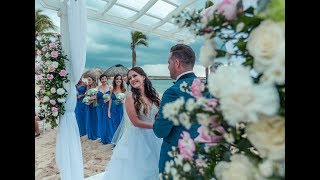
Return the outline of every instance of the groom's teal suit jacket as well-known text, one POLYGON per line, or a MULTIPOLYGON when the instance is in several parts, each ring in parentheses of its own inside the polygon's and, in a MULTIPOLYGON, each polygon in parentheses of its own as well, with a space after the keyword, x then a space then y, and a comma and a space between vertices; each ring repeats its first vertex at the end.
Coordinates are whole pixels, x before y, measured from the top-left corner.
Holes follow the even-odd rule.
POLYGON ((176 100, 181 97, 184 97, 185 101, 190 98, 194 98, 189 94, 180 90, 180 84, 185 82, 191 85, 193 81, 196 77, 194 73, 189 73, 182 76, 177 80, 175 84, 165 91, 162 98, 158 116, 155 121, 153 127, 154 132, 157 137, 163 138, 163 142, 161 147, 159 163, 159 171, 161 174, 164 170, 166 161, 170 161, 172 158, 168 155, 168 151, 172 151, 172 146, 178 146, 178 140, 181 139, 180 134, 184 131, 188 131, 194 140, 198 135, 197 128, 198 130, 199 125, 192 125, 190 129, 188 130, 182 125, 176 126, 173 123, 173 122, 163 117, 163 106, 167 103, 172 102, 176 100))

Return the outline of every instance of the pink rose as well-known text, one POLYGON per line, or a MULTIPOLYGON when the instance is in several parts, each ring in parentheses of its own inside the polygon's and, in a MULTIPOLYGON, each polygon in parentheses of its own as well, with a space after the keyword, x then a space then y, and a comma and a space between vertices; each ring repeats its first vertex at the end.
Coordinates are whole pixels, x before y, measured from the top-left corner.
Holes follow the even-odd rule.
POLYGON ((40 56, 41 55, 41 51, 39 50, 37 50, 37 55, 40 56))
POLYGON ((224 135, 225 131, 222 126, 219 126, 215 128, 215 130, 222 134, 222 135, 209 135, 205 132, 205 128, 204 126, 200 126, 197 131, 198 131, 199 135, 195 138, 195 141, 198 142, 204 143, 209 147, 216 145, 217 143, 221 141, 223 133, 224 135))
POLYGON ((35 71, 39 71, 41 69, 41 65, 39 63, 35 63, 35 71))
POLYGON ((56 101, 54 100, 50 100, 50 104, 53 105, 57 104, 56 103, 56 101))
POLYGON ((40 81, 41 80, 43 79, 41 74, 37 74, 39 75, 36 75, 36 80, 40 81))
POLYGON ((205 106, 204 104, 205 108, 204 106, 205 109, 203 110, 210 111, 214 111, 214 110, 216 107, 218 103, 218 100, 214 98, 209 99, 207 100, 205 106))
POLYGON ((47 74, 47 79, 51 80, 52 79, 55 77, 51 74, 47 74))
POLYGON ((51 110, 54 114, 54 112, 58 112, 58 108, 54 107, 53 106, 51 110))
POLYGON ((223 14, 226 18, 226 19, 231 20, 235 18, 237 13, 237 2, 238 4, 239 0, 223 0, 218 4, 217 5, 217 9, 219 13, 223 14))
POLYGON ((201 97, 202 97, 202 93, 205 89, 205 87, 204 82, 203 84, 199 78, 196 78, 193 82, 191 86, 192 93, 192 97, 193 96, 197 99, 201 97))
POLYGON ((189 132, 183 131, 180 136, 184 139, 178 139, 178 147, 180 151, 180 155, 185 159, 192 160, 194 155, 195 148, 195 144, 193 140, 194 139, 191 139, 189 132))
POLYGON ((67 73, 65 69, 62 69, 59 74, 59 75, 64 77, 64 75, 65 77, 67 73))
POLYGON ((55 71, 55 67, 53 65, 49 65, 51 66, 48 66, 48 71, 50 72, 54 72, 55 71))
POLYGON ((43 52, 44 50, 44 53, 47 49, 47 47, 45 45, 42 49, 43 52))
POLYGON ((49 46, 51 48, 55 48, 56 46, 56 44, 54 43, 50 43, 49 46))
POLYGON ((55 58, 58 57, 58 51, 52 51, 51 53, 51 57, 55 58))

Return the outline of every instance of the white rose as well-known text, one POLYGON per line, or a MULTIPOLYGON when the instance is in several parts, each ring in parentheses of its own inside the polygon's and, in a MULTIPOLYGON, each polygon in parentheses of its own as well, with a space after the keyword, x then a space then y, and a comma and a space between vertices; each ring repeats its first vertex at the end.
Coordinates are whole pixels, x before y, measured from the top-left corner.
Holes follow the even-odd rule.
POLYGON ((55 61, 53 63, 52 61, 52 65, 55 69, 56 68, 59 66, 59 63, 55 61))
POLYGON ((51 99, 47 96, 44 96, 43 98, 43 102, 47 102, 51 99))
POLYGON ((56 93, 56 88, 52 87, 50 90, 50 92, 53 93, 51 94, 56 93))
POLYGON ((231 161, 232 162, 228 162, 222 161, 217 164, 214 170, 215 173, 217 177, 217 179, 222 180, 255 180, 255 175, 256 173, 255 168, 248 158, 244 155, 240 154, 235 154, 230 157, 231 161))
POLYGON ((58 88, 60 89, 57 89, 57 94, 59 95, 63 95, 65 92, 66 91, 62 88, 58 88))
POLYGON ((60 103, 64 103, 65 102, 65 98, 59 98, 56 100, 60 103))
POLYGON ((58 117, 58 112, 53 112, 52 115, 56 117, 57 115, 58 117))
POLYGON ((279 116, 272 117, 264 116, 261 115, 259 118, 259 122, 250 124, 247 127, 246 131, 248 139, 258 151, 259 152, 261 157, 263 158, 267 158, 273 160, 284 160, 285 156, 285 122, 283 118, 279 116))
POLYGON ((263 177, 268 177, 272 176, 273 172, 273 168, 272 163, 270 160, 266 160, 260 164, 259 165, 258 167, 261 175, 265 176, 263 177))
POLYGON ((276 114, 279 108, 279 96, 276 89, 273 85, 269 84, 261 84, 255 85, 251 84, 251 86, 244 86, 238 83, 231 87, 224 89, 223 95, 220 99, 221 110, 225 119, 231 126, 235 126, 237 123, 244 122, 258 122, 258 115, 262 113, 268 115, 272 115, 276 114))
POLYGON ((45 55, 46 58, 49 58, 51 55, 47 52, 45 55))
POLYGON ((230 66, 222 66, 217 69, 215 73, 210 74, 208 78, 208 87, 210 94, 211 94, 216 97, 219 98, 223 96, 226 89, 231 89, 231 90, 240 85, 243 87, 247 87, 252 86, 252 80, 250 76, 250 69, 241 65, 232 65, 230 66))
POLYGON ((272 66, 267 69, 266 70, 261 78, 261 81, 264 82, 277 83, 275 84, 281 85, 285 84, 285 47, 284 45, 279 49, 279 53, 274 57, 276 59, 272 65, 272 66))
POLYGON ((215 50, 215 44, 213 40, 214 39, 207 39, 209 40, 205 40, 205 42, 203 46, 201 47, 200 51, 199 60, 201 64, 205 67, 208 67, 213 64, 214 60, 215 56, 216 58, 217 52, 215 50))
POLYGON ((266 21, 261 22, 261 24, 251 32, 248 38, 247 48, 249 52, 254 58, 254 67, 256 71, 262 73, 272 65, 274 61, 276 61, 279 59, 274 58, 279 52, 280 47, 285 43, 285 37, 284 28, 283 24, 272 22, 274 21, 268 20, 264 20, 266 21))

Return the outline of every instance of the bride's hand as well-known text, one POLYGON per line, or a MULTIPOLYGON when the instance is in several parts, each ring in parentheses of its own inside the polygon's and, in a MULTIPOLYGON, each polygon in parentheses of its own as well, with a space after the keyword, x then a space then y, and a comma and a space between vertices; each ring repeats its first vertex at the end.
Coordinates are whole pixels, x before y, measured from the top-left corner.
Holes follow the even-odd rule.
POLYGON ((112 113, 108 112, 108 117, 111 118, 111 114, 112 113))

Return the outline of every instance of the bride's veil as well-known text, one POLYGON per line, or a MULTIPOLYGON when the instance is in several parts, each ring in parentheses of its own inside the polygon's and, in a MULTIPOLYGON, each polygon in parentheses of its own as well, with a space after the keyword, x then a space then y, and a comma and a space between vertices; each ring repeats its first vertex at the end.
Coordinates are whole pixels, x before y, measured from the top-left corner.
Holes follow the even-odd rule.
MULTIPOLYGON (((111 142, 112 144, 116 144, 118 143, 120 139, 127 139, 126 132, 129 126, 133 125, 132 124, 127 114, 125 106, 125 100, 127 99, 124 99, 124 103, 122 104, 123 108, 123 117, 113 137, 111 142)), ((126 96, 130 91, 130 86, 128 86, 128 90, 126 92, 126 96)))

